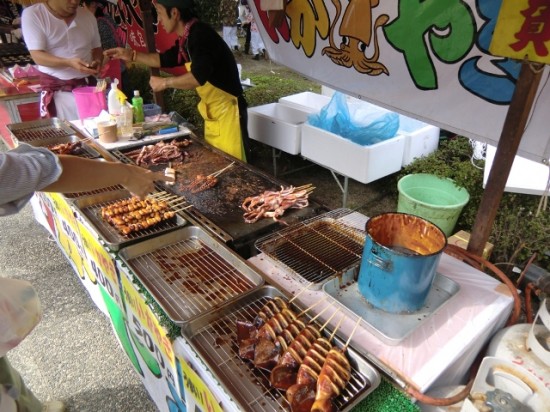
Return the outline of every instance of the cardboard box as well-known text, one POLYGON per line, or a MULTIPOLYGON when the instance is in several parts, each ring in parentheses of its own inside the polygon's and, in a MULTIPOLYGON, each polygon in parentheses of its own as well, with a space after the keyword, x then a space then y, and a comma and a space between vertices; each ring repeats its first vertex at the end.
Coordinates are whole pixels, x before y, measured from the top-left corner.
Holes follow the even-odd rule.
MULTIPOLYGON (((447 239, 448 244, 456 245, 461 248, 466 250, 469 242, 470 237, 470 233, 462 230, 453 235, 447 239)), ((488 260, 492 252, 494 245, 488 242, 487 242, 484 249, 482 256, 484 259, 488 260)))
POLYGON ((259 141, 289 154, 295 155, 300 153, 301 143, 301 124, 307 121, 308 113, 293 107, 287 106, 277 103, 273 103, 264 105, 248 108, 248 130, 250 138, 259 141))
POLYGON ((301 152, 302 156, 318 164, 329 168, 340 174, 366 184, 401 170, 405 140, 405 136, 399 135, 376 144, 365 146, 360 145, 338 135, 305 123, 302 127, 302 141, 301 152))
POLYGON ((417 158, 425 156, 437 150, 440 136, 440 128, 406 116, 400 115, 399 118, 399 129, 398 133, 404 135, 406 138, 402 165, 406 166, 417 158))

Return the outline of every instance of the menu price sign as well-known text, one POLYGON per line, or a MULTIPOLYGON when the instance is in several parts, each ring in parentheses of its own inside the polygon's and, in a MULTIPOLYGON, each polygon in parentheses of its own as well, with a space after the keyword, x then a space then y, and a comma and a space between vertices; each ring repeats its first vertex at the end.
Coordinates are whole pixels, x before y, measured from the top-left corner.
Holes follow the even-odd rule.
POLYGON ((503 0, 489 50, 494 55, 535 62, 549 64, 550 60, 550 0, 503 0))
POLYGON ((215 397, 205 383, 200 377, 182 357, 177 356, 177 360, 181 369, 186 406, 188 411, 195 411, 199 410, 205 412, 221 412, 223 411, 215 397))

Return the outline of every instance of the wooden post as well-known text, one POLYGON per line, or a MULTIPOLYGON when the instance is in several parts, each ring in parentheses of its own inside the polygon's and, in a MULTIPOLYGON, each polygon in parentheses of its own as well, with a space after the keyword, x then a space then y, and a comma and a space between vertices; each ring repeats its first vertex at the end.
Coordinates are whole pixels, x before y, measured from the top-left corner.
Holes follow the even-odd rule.
POLYGON ((543 64, 524 62, 522 66, 516 86, 504 123, 492 166, 475 220, 467 250, 481 257, 484 247, 489 237, 499 204, 502 198, 505 186, 527 122, 544 67, 543 64))
MULTIPOLYGON (((139 0, 140 9, 141 9, 144 27, 145 38, 147 50, 150 54, 156 52, 156 48, 153 30, 149 29, 149 28, 153 27, 154 23, 152 12, 152 0, 139 0)), ((153 95, 155 103, 157 104, 164 110, 163 92, 155 92, 153 95)), ((150 68, 150 73, 155 76, 159 76, 161 71, 157 68, 150 68)))

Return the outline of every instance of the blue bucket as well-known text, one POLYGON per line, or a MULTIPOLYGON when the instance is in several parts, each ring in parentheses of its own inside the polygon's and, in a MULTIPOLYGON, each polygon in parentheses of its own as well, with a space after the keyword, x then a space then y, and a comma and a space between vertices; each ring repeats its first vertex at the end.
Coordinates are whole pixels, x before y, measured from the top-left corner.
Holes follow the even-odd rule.
POLYGON ((385 213, 372 217, 366 224, 367 237, 364 247, 358 279, 358 290, 368 302, 376 308, 392 313, 413 312, 422 308, 429 293, 443 249, 446 247, 447 241, 445 234, 435 225, 420 217, 402 213, 385 213))

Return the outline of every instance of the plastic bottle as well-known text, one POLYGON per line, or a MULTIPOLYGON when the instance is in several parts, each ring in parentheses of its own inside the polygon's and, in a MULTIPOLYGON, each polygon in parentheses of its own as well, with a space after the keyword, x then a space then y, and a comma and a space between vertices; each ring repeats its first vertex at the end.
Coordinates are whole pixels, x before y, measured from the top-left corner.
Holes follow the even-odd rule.
POLYGON ((128 102, 124 101, 124 103, 121 108, 120 121, 120 125, 119 129, 121 137, 131 137, 133 133, 133 108, 128 102))
POLYGON ((140 95, 140 94, 139 90, 134 90, 134 97, 132 98, 132 102, 134 117, 134 122, 136 123, 140 123, 144 122, 143 98, 140 95))
POLYGON ((118 83, 118 79, 115 78, 113 82, 111 83, 111 87, 107 97, 108 112, 113 116, 119 115, 121 113, 121 109, 120 92, 124 95, 117 87, 118 83))

